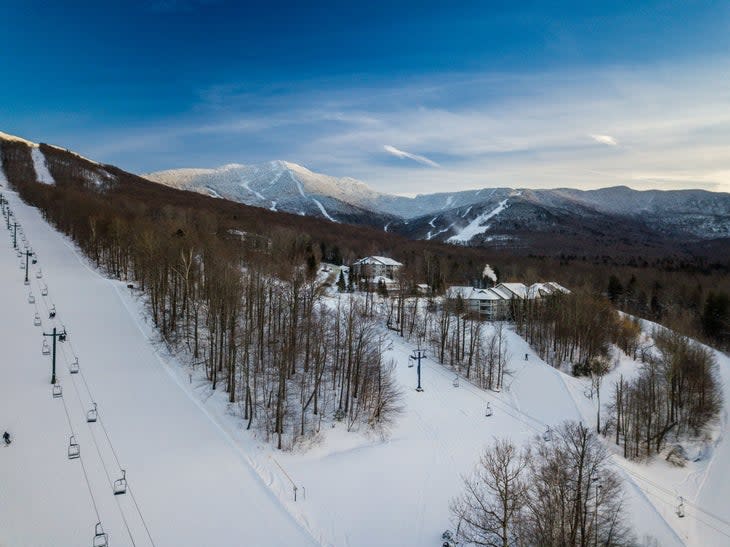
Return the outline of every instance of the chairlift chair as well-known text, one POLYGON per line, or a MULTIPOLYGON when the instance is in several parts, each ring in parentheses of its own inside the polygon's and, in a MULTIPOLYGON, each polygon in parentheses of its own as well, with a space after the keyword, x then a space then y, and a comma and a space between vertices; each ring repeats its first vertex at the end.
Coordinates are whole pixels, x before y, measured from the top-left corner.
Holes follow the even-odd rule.
POLYGON ((66 333, 65 327, 63 327, 64 329, 61 333, 58 334, 58 338, 59 342, 65 342, 67 339, 67 331, 66 333))
POLYGON ((68 450, 68 459, 76 459, 80 458, 80 448, 79 444, 75 441, 75 436, 71 435, 68 450))
POLYGON ((485 416, 488 417, 492 416, 493 415, 493 411, 490 403, 488 401, 487 403, 485 412, 485 416))
POLYGON ((28 297, 28 301, 30 304, 34 304, 35 302, 35 296, 31 293, 29 293, 28 297))
POLYGON ((25 286, 29 286, 30 285, 30 281, 28 279, 24 279, 24 284, 25 286))
POLYGON ((454 377, 453 382, 453 386, 456 387, 454 388, 459 387, 459 379, 458 375, 454 377))
POLYGON ((126 472, 123 468, 122 471, 122 477, 114 481, 113 486, 113 491, 114 495, 120 495, 125 494, 127 489, 126 472))
POLYGON ((37 279, 41 279, 42 277, 42 270, 39 268, 36 273, 36 277, 37 279))
POLYGON ((22 252, 18 249, 16 255, 19 259, 22 255, 22 252))
POLYGON ((39 314, 37 312, 34 316, 34 325, 37 326, 41 326, 41 319, 39 314))
POLYGON ((95 533, 93 541, 92 547, 108 547, 108 536, 103 530, 103 528, 100 522, 98 522, 95 527, 95 533))
POLYGON ((43 296, 47 296, 48 294, 48 289, 47 285, 44 284, 44 285, 41 290, 41 295, 43 296))
POLYGON ((49 318, 51 319, 55 318, 56 314, 56 312, 55 305, 52 305, 49 311, 49 318))
POLYGON ((21 260, 20 263, 20 269, 25 269, 25 260, 21 260))
POLYGON ((38 261, 36 257, 35 256, 31 259, 31 263, 35 265, 38 261))
POLYGON ((77 374, 79 371, 79 366, 78 357, 76 357, 74 361, 70 363, 69 368, 70 375, 71 374, 77 374))
POLYGON ((92 423, 97 421, 98 414, 97 411, 97 405, 96 403, 92 403, 92 408, 88 411, 86 415, 86 419, 88 423, 92 423))
POLYGON ((50 355, 50 347, 46 339, 43 340, 42 350, 42 354, 45 355, 50 355))
POLYGON ((62 397, 62 389, 60 384, 57 383, 53 385, 52 393, 53 397, 54 398, 58 398, 62 397))

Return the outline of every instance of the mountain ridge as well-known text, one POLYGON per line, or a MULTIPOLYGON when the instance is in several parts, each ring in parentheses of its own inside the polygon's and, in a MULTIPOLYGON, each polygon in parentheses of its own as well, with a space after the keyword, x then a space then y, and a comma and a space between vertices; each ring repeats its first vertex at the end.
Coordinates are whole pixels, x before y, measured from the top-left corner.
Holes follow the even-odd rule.
MULTIPOLYGON (((546 189, 496 187, 416 195, 409 197, 376 191, 363 182, 349 177, 334 177, 314 172, 300 165, 280 160, 260 164, 232 164, 212 169, 187 169, 163 171, 142 175, 152 181, 194 191, 204 192, 251 205, 262 206, 268 201, 279 210, 317 216, 337 221, 337 215, 346 215, 350 220, 359 223, 364 212, 384 218, 383 229, 402 233, 413 237, 465 244, 488 244, 486 232, 506 223, 514 226, 521 223, 514 215, 529 204, 554 214, 579 215, 585 220, 596 214, 615 216, 630 220, 639 231, 654 231, 665 236, 683 234, 686 238, 699 240, 730 237, 730 194, 697 189, 679 190, 636 190, 624 185, 588 190, 562 187, 546 189), (487 214, 505 199, 509 200, 502 209, 487 218, 487 214), (524 202, 522 209, 509 208, 514 199, 524 202), (481 216, 490 221, 489 228, 484 224, 472 226, 481 216), (466 241, 461 230, 468 228, 475 234, 466 241), (273 197, 283 195, 289 199, 277 202, 273 197), (279 184, 282 180, 292 185, 288 189, 279 184)), ((537 212, 533 210, 528 213, 534 216, 537 212)))

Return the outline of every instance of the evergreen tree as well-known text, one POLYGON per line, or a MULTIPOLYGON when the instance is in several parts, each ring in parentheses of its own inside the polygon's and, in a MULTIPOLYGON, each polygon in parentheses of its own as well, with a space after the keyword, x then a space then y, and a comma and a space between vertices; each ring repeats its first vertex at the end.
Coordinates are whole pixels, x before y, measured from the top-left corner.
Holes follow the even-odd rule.
POLYGON ((610 301, 615 304, 618 302, 623 293, 623 287, 620 281, 617 276, 611 275, 609 278, 607 290, 607 295, 610 301))
POLYGON ((340 271, 339 277, 337 283, 338 290, 341 292, 345 292, 347 287, 346 281, 344 276, 344 272, 341 268, 340 271))

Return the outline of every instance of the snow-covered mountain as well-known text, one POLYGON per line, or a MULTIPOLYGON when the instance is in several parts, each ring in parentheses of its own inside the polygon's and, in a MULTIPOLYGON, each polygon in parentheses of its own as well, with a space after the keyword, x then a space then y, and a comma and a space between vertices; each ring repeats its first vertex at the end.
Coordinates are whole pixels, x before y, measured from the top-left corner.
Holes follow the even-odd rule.
POLYGON ((362 220, 373 212, 386 213, 373 207, 383 195, 373 190, 363 183, 351 178, 339 178, 315 173, 297 164, 284 161, 273 161, 254 165, 230 164, 214 169, 180 169, 153 173, 144 175, 147 179, 180 189, 198 192, 272 210, 324 218, 333 222, 345 222, 362 220))
POLYGON ((494 247, 503 246, 520 251, 582 255, 609 246, 615 252, 632 255, 654 251, 662 256, 680 249, 693 253, 701 247, 704 254, 714 256, 730 241, 730 194, 693 190, 671 191, 636 191, 624 186, 586 191, 564 188, 545 190, 491 188, 405 197, 376 191, 363 182, 347 177, 340 178, 314 172, 292 162, 276 161, 252 165, 231 164, 215 169, 181 169, 147 174, 144 180, 110 165, 102 165, 63 148, 33 142, 0 132, 0 185, 7 179, 31 180, 46 184, 74 184, 100 191, 111 188, 123 181, 139 190, 149 181, 269 210, 313 217, 333 222, 369 226, 415 239, 432 240, 462 245, 494 247))
POLYGON ((313 172, 299 165, 283 161, 274 161, 265 164, 245 165, 233 164, 214 169, 181 169, 144 175, 150 180, 178 188, 195 191, 269 209, 319 217, 336 222, 340 221, 382 226, 386 230, 421 239, 446 241, 450 243, 477 245, 519 240, 519 234, 527 231, 580 235, 586 238, 596 231, 629 241, 635 236, 640 241, 679 236, 684 240, 730 238, 730 194, 694 190, 672 191, 639 191, 624 187, 585 191, 573 189, 536 190, 503 188, 489 188, 448 193, 422 194, 411 198, 378 192, 361 182, 351 178, 339 178, 313 172), (625 228, 623 234, 616 233, 617 222, 625 228))

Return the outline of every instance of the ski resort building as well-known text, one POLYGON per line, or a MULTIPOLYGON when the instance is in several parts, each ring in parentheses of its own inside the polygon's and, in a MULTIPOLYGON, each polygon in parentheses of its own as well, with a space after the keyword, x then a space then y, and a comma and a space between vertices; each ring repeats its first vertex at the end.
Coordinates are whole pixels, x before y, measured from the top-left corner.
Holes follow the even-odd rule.
POLYGON ((366 278, 371 279, 377 277, 381 277, 390 279, 394 279, 398 271, 402 268, 403 264, 388 257, 376 256, 369 256, 361 259, 352 264, 353 273, 358 278, 366 278))
POLYGON ((555 282, 537 283, 529 286, 521 283, 501 283, 491 288, 478 288, 466 286, 452 286, 447 289, 446 296, 447 300, 453 301, 461 299, 465 305, 467 313, 476 315, 483 319, 491 321, 498 320, 506 320, 512 317, 513 304, 517 301, 538 299, 561 293, 568 294, 569 290, 555 282))

